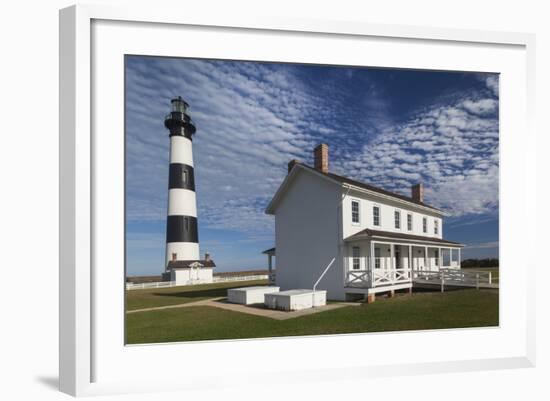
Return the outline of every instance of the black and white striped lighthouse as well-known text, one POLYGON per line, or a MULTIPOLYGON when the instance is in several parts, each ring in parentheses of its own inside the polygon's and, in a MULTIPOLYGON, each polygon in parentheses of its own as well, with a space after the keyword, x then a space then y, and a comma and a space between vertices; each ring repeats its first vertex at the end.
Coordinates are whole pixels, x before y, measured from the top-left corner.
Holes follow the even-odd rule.
POLYGON ((165 126, 170 133, 169 182, 167 227, 166 236, 166 250, 165 267, 167 271, 169 261, 199 260, 198 228, 192 146, 192 137, 196 130, 195 126, 187 112, 189 105, 179 96, 171 100, 171 111, 165 118, 165 126))

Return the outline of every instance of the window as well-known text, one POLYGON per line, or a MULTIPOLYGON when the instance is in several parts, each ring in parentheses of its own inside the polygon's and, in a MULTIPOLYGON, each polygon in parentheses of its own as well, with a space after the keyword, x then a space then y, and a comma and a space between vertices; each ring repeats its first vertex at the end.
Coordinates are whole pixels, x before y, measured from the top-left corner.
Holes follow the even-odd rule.
POLYGON ((425 217, 423 217, 423 232, 426 233, 427 233, 428 229, 427 228, 427 218, 425 217))
POLYGON ((375 265, 375 269, 380 269, 381 265, 380 258, 380 248, 375 248, 375 265))
POLYGON ((398 212, 397 209, 394 213, 395 227, 396 229, 400 229, 401 228, 400 219, 401 214, 399 210, 398 212))
POLYGON ((458 250, 456 249, 452 249, 450 250, 451 254, 451 262, 458 262, 458 250))
POLYGON ((438 235, 439 231, 439 222, 438 220, 434 220, 434 234, 437 235, 438 235))
POLYGON ((359 224, 360 220, 359 207, 359 202, 355 200, 352 200, 351 203, 352 223, 357 224, 359 224))
POLYGON ((451 254, 450 249, 443 249, 441 250, 442 258, 442 266, 440 267, 450 266, 451 256, 451 254))
POLYGON ((380 226, 380 207, 378 206, 373 206, 373 225, 376 226, 380 226))
POLYGON ((186 184, 187 186, 188 180, 188 172, 187 170, 183 170, 182 175, 182 179, 184 187, 186 184))
POLYGON ((413 227, 413 215, 409 213, 408 215, 407 213, 407 227, 408 231, 412 231, 413 227))
POLYGON ((352 266, 353 270, 359 270, 360 268, 360 248, 358 247, 353 247, 352 250, 352 266))
POLYGON ((435 266, 439 266, 439 249, 435 249, 435 266))

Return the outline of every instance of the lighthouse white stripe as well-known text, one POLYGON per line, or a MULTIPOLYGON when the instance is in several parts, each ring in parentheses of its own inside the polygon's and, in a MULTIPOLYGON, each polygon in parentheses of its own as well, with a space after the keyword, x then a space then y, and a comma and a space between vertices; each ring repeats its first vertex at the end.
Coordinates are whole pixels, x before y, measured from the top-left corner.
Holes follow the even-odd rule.
POLYGON ((168 215, 179 215, 190 216, 197 217, 196 202, 196 196, 195 192, 187 189, 174 188, 169 190, 168 199, 168 215))
POLYGON ((171 144, 170 145, 170 163, 179 163, 188 165, 193 167, 192 141, 185 137, 176 135, 170 137, 171 144))
POLYGON ((166 266, 171 259, 172 261, 172 254, 175 253, 177 254, 177 260, 199 260, 199 243, 183 242, 173 242, 166 244, 166 266))

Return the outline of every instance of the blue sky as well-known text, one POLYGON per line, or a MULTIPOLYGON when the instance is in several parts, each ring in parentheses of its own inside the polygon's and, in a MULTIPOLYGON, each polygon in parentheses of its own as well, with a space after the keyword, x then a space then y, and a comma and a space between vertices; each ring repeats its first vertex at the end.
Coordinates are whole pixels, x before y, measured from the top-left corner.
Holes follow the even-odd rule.
POLYGON ((250 62, 126 56, 126 154, 127 270, 129 275, 158 274, 163 271, 167 196, 169 136, 163 124, 172 97, 180 95, 190 104, 190 113, 197 127, 193 145, 201 254, 210 252, 220 271, 266 268, 266 258, 260 252, 274 245, 274 217, 265 215, 264 209, 286 174, 287 162, 294 158, 312 165, 312 148, 324 141, 330 146, 330 168, 333 172, 408 195, 411 183, 424 182, 426 202, 452 213, 444 222, 444 237, 465 243, 464 257, 496 257, 498 253, 498 178, 499 172, 498 143, 498 74, 420 71, 250 62))

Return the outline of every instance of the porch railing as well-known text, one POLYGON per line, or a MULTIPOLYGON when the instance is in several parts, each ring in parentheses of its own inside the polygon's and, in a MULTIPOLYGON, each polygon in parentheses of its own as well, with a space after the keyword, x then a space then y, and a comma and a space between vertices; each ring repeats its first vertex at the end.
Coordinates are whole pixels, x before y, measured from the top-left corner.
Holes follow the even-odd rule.
POLYGON ((375 269, 373 272, 373 286, 376 287, 387 285, 391 285, 403 283, 407 282, 411 282, 411 273, 410 269, 389 269, 385 270, 381 269, 375 269))
POLYGON ((346 282, 346 287, 363 288, 370 288, 372 283, 370 272, 369 270, 352 270, 347 273, 346 282))
POLYGON ((387 269, 377 268, 372 271, 368 270, 352 270, 347 273, 346 282, 346 287, 363 288, 368 288, 386 286, 411 282, 412 278, 411 269, 387 269))

